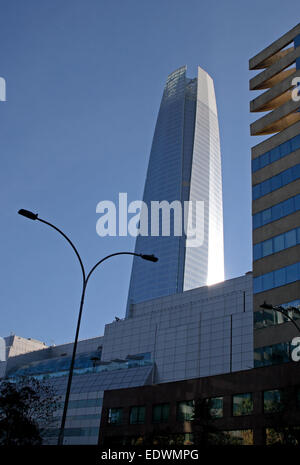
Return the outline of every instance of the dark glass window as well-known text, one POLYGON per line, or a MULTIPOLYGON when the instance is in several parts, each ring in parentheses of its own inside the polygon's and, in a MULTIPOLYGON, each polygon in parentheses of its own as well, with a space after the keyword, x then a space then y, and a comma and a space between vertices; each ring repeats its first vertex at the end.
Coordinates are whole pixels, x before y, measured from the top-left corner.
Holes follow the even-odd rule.
POLYGON ((195 404, 193 400, 189 401, 186 401, 178 402, 177 407, 177 421, 190 421, 193 419, 194 411, 195 404))
POLYGON ((265 413, 269 413, 281 411, 283 406, 282 401, 282 391, 277 389, 273 390, 264 391, 263 395, 264 403, 264 411, 265 413))
POLYGON ((145 422, 145 417, 146 407, 144 406, 135 406, 130 408, 130 424, 144 424, 145 422))
POLYGON ((111 424, 118 425, 122 424, 123 410, 122 408, 110 408, 108 411, 108 423, 111 424))
POLYGON ((153 423, 162 423, 167 422, 169 418, 170 404, 168 403, 164 403, 162 404, 158 404, 153 406, 153 415, 152 417, 153 423))
POLYGON ((245 393, 241 394, 237 394, 233 396, 233 416, 239 416, 248 415, 252 414, 253 410, 253 404, 252 393, 245 393))
POLYGON ((223 397, 216 397, 212 398, 206 399, 209 409, 209 413, 211 418, 222 418, 223 416, 223 397))

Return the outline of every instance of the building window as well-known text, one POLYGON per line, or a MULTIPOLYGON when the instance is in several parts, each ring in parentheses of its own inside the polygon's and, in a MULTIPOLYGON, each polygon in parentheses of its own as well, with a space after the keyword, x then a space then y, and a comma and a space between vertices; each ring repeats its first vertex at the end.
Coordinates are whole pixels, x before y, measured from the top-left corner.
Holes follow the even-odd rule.
POLYGON ((252 414, 253 410, 253 404, 252 393, 245 393, 241 394, 237 394, 233 396, 233 416, 237 416, 248 415, 252 414))
POLYGON ((158 404, 153 406, 153 423, 162 423, 167 422, 169 418, 170 404, 168 403, 164 403, 162 404, 158 404))
POLYGON ((262 258, 289 248, 300 244, 300 227, 293 229, 284 233, 262 242, 258 243, 253 246, 253 260, 258 260, 262 258))
POLYGON ((286 427, 277 429, 271 428, 266 428, 265 433, 266 431, 266 445, 300 445, 300 427, 298 426, 290 427, 286 427))
MULTIPOLYGON (((258 329, 270 326, 275 325, 281 324, 289 321, 289 319, 281 313, 270 309, 259 310, 254 312, 254 329, 258 329)), ((300 319, 300 299, 287 303, 281 304, 279 305, 284 308, 288 310, 288 314, 293 320, 300 319)))
POLYGON ((264 397, 264 412, 266 413, 270 413, 277 412, 281 411, 283 407, 282 400, 282 391, 280 390, 274 389, 276 390, 272 390, 264 391, 263 395, 264 397))
POLYGON ((300 262, 284 267, 263 275, 253 278, 253 292, 254 294, 266 291, 271 289, 289 284, 296 281, 300 280, 300 262))
POLYGON ((300 178, 300 166, 299 164, 289 168, 273 177, 269 178, 266 180, 252 187, 252 191, 253 201, 276 190, 300 178))
POLYGON ((253 430, 249 429, 244 429, 246 430, 238 430, 224 431, 222 432, 224 437, 223 442, 224 445, 253 445, 253 430))
POLYGON ((135 406, 130 408, 130 424, 144 424, 145 422, 145 414, 146 410, 145 406, 135 406))
POLYGON ((275 205, 269 208, 259 212, 253 215, 253 229, 261 227, 264 225, 289 215, 295 212, 300 210, 300 194, 297 195, 275 205))
POLYGON ((118 425, 122 424, 123 409, 121 408, 110 408, 108 411, 108 422, 109 424, 118 425))
POLYGON ((209 410, 209 414, 211 418, 222 418, 223 416, 223 397, 216 397, 207 399, 206 400, 209 410))
POLYGON ((256 367, 272 365, 289 362, 290 361, 291 343, 289 342, 284 342, 269 346, 261 347, 254 350, 254 366, 256 367))
POLYGON ((255 172, 289 154, 300 148, 300 135, 298 135, 284 143, 279 145, 267 152, 252 160, 252 172, 255 172))
POLYGON ((194 416, 194 412, 195 404, 193 400, 189 400, 191 401, 186 401, 178 402, 177 405, 177 421, 190 421, 192 420, 194 416))

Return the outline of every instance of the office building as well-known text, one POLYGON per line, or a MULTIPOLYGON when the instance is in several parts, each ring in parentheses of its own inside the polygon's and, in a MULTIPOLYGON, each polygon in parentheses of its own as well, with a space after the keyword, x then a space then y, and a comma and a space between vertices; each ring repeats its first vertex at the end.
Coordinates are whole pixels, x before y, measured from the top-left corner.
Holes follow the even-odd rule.
POLYGON ((299 385, 300 363, 291 362, 283 365, 258 368, 220 375, 128 389, 108 391, 104 392, 99 441, 100 446, 108 448, 143 445, 150 449, 191 445, 197 448, 202 445, 300 445, 300 389, 299 385))
MULTIPOLYGON (((300 308, 300 148, 300 102, 295 89, 295 78, 300 75, 300 24, 299 24, 249 60, 249 68, 257 73, 250 81, 250 90, 261 91, 250 103, 251 112, 262 112, 266 113, 251 124, 251 136, 266 136, 263 141, 252 148, 252 178, 253 250, 253 281, 255 324, 256 329, 254 339, 255 361, 256 366, 290 361, 291 342, 294 337, 299 335, 294 325, 280 314, 271 310, 263 310, 259 307, 265 302, 274 306, 278 306, 300 308)), ((298 318, 297 311, 290 310, 290 317, 298 318)))
MULTIPOLYGON (((244 276, 216 284, 133 305, 131 318, 115 321, 105 326, 104 336, 80 341, 78 345, 64 438, 64 444, 97 444, 104 392, 113 389, 123 389, 215 375, 253 368, 253 345, 252 274, 248 273, 244 276)), ((40 350, 9 356, 6 362, 0 362, 1 375, 15 381, 20 377, 32 377, 45 382, 53 388, 59 401, 59 407, 51 424, 47 426, 43 437, 46 444, 56 444, 57 440, 73 344, 48 347, 41 344, 40 350)))
POLYGON ((213 81, 205 71, 198 67, 198 77, 192 79, 188 78, 186 65, 170 74, 165 85, 154 134, 146 180, 143 199, 148 208, 149 236, 137 235, 135 252, 153 254, 160 258, 155 267, 134 258, 130 283, 126 316, 130 316, 130 305, 155 298, 169 295, 223 281, 224 275, 223 226, 221 159, 217 110, 213 81), (179 201, 181 206, 188 201, 193 202, 193 210, 189 214, 190 225, 196 227, 196 201, 204 201, 204 211, 197 228, 200 246, 187 247, 186 234, 174 235, 175 213, 171 218, 170 236, 163 235, 161 220, 157 236, 149 235, 153 224, 150 213, 152 201, 163 202, 179 201))

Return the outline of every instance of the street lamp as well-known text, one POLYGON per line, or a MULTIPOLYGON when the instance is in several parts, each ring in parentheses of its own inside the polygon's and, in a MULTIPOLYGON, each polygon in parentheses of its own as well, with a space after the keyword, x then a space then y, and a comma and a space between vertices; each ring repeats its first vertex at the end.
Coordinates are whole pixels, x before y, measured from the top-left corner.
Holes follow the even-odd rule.
POLYGON ((82 286, 82 290, 80 306, 76 330, 71 361, 66 392, 62 417, 58 441, 58 445, 63 445, 64 431, 68 406, 73 375, 76 353, 78 339, 81 319, 85 295, 87 284, 91 275, 100 264, 112 257, 119 255, 132 255, 140 257, 145 260, 153 262, 157 262, 158 258, 153 255, 133 253, 134 252, 119 252, 111 254, 103 258, 96 263, 87 274, 80 256, 76 248, 67 235, 54 225, 38 217, 39 215, 24 209, 20 209, 17 213, 31 220, 36 220, 45 224, 56 230, 58 232, 68 241, 75 253, 78 259, 81 268, 83 281, 82 286))
POLYGON ((300 314, 300 310, 296 307, 291 306, 286 308, 285 308, 281 306, 274 306, 271 304, 269 304, 265 301, 261 306, 260 304, 260 308, 265 309, 272 310, 280 313, 283 315, 294 324, 298 331, 300 332, 300 328, 297 324, 295 320, 291 317, 290 316, 288 312, 290 310, 294 311, 299 314, 300 314))

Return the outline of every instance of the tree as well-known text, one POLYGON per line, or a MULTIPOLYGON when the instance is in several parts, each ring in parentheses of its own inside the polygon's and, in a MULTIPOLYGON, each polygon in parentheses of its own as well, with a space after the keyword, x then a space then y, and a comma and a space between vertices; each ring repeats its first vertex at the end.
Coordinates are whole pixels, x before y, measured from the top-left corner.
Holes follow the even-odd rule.
POLYGON ((0 445, 38 445, 42 443, 43 424, 45 427, 51 421, 53 413, 57 408, 57 404, 54 391, 48 386, 40 382, 33 378, 25 378, 15 382, 5 380, 1 382, 0 387, 0 445))

